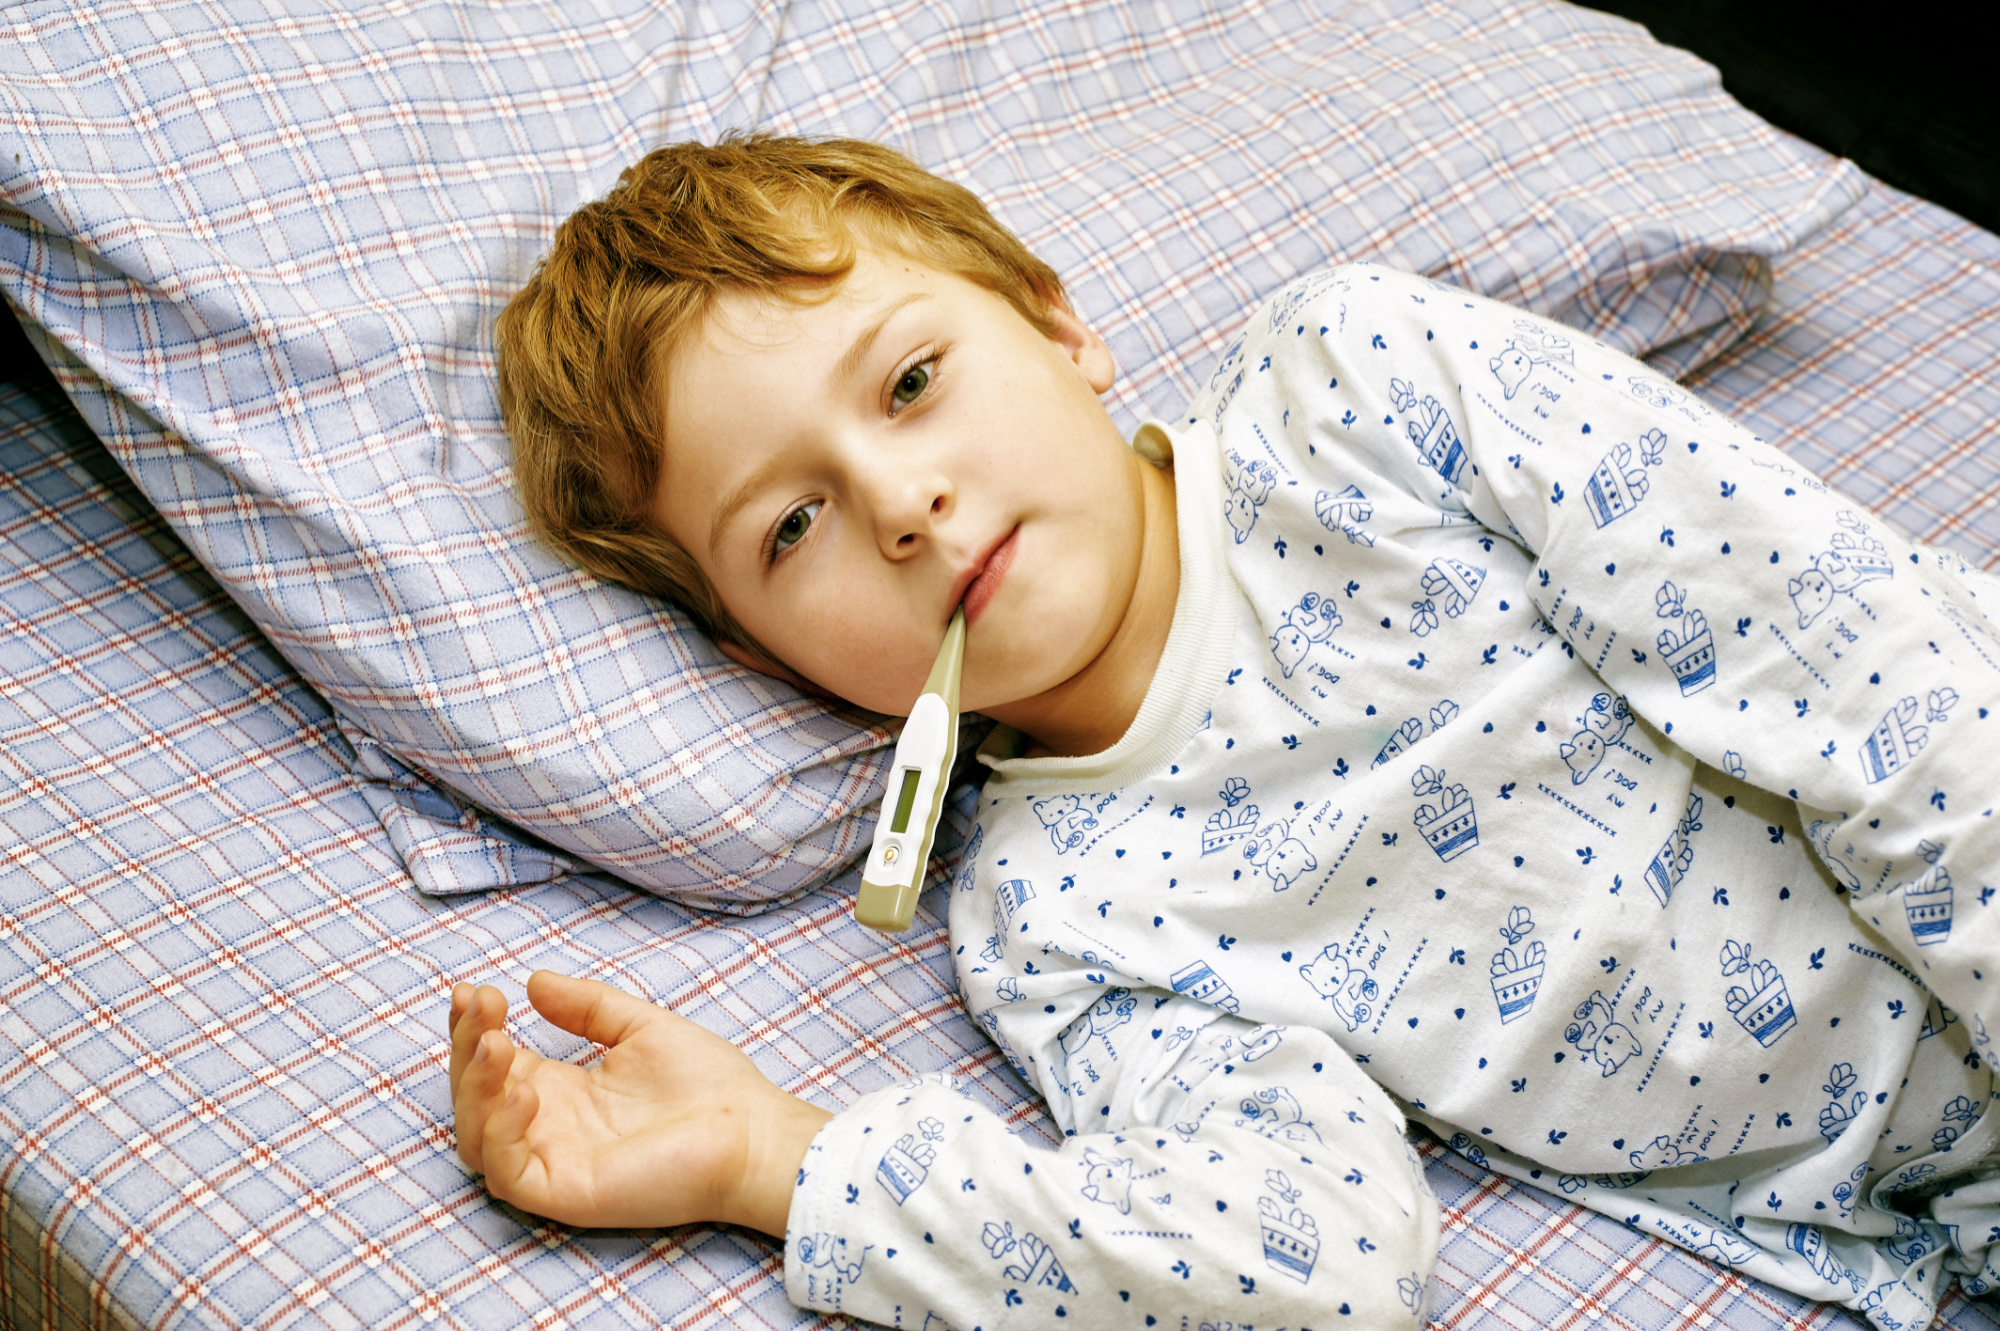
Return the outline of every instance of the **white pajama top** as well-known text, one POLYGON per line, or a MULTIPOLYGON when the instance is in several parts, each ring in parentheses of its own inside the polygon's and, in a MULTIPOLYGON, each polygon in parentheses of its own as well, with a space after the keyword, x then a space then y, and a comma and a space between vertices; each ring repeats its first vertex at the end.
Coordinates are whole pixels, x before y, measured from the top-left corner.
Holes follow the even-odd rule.
POLYGON ((1182 581, 1167 649, 1135 723, 1112 750, 1086 758, 1009 759, 1003 731, 949 912, 964 998, 1068 1135, 1057 1153, 1026 1144, 936 1080, 868 1097, 823 1129, 802 1169, 786 1250, 787 1289, 798 1303, 908 1327, 1414 1324, 1437 1243, 1435 1208, 1383 1089, 1462 1153, 1785 1288, 1856 1307, 1886 1331, 1926 1324, 1952 1277, 1976 1294, 1999 1285, 2000 1175, 1989 1034, 2000 1026, 2000 831, 2000 635, 1986 617, 1997 584, 1953 555, 1914 547, 1681 389, 1574 332, 1426 279, 1359 264, 1303 279, 1264 308, 1178 423, 1143 427, 1134 447, 1175 467, 1182 581))

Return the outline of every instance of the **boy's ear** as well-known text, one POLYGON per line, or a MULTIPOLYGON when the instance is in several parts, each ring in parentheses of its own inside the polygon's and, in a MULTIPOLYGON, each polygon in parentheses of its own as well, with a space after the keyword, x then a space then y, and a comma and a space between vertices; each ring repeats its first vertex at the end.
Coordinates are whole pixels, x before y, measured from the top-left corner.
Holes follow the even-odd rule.
POLYGON ((1066 302, 1053 298, 1049 303, 1050 318, 1056 327, 1054 341, 1062 347, 1096 393, 1101 394, 1109 390, 1115 381, 1116 366, 1113 356, 1104 340, 1081 320, 1066 302))

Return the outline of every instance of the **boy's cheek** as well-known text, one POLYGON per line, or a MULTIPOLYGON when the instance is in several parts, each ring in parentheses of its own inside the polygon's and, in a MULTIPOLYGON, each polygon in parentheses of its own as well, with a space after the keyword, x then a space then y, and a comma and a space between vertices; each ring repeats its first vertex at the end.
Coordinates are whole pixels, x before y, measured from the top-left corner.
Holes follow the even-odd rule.
POLYGON ((890 715, 906 716, 922 688, 936 654, 936 644, 925 647, 906 632, 856 633, 851 626, 840 626, 798 645, 798 658, 808 663, 802 670, 826 692, 854 706, 890 715))

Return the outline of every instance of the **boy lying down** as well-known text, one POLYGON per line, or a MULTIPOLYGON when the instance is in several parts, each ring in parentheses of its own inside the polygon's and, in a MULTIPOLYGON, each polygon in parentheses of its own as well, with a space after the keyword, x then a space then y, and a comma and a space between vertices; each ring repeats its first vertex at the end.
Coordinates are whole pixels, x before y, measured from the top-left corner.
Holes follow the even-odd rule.
POLYGON ((2000 1145, 1989 1036, 2000 1021, 2000 839, 1994 820, 2000 639, 1978 604, 1997 584, 1950 554, 1914 547, 1689 394, 1581 335, 1449 286, 1362 264, 1305 277, 1262 307, 1188 410, 1123 442, 1099 402, 1114 366, 1050 272, 962 191, 869 144, 739 139, 656 151, 572 220, 502 323, 503 388, 528 513, 555 547, 585 567, 684 604, 738 662, 882 713, 908 712, 955 607, 968 618, 962 702, 1002 723, 948 916, 963 997, 1066 1134, 1059 1151, 1034 1148, 933 1075, 829 1114, 777 1091, 733 1047, 659 1008, 597 984, 538 973, 528 996, 555 1023, 611 1047, 588 1072, 511 1046, 497 990, 456 987, 451 1068, 460 1155, 507 1202, 577 1226, 736 1222, 785 1237, 785 1285, 796 1303, 900 1326, 1392 1325, 1419 1321, 1440 1218, 1401 1132, 1406 1113, 1468 1156, 1782 1287, 1863 1310, 1881 1328, 1925 1326, 1953 1278, 1975 1295, 2000 1284, 2000 1145))

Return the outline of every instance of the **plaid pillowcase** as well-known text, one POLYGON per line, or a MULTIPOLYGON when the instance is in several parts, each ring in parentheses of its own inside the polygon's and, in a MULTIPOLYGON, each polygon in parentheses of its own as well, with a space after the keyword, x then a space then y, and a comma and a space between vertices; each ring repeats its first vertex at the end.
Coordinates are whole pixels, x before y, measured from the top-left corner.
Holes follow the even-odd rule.
POLYGON ((883 138, 978 191, 1060 271, 1125 368, 1109 405, 1121 425, 1178 405, 1263 291, 1327 261, 1371 257, 1518 301, 1684 371, 1735 336, 1763 303, 1770 257, 1820 226, 1859 193, 1854 170, 1771 130, 1721 94, 1713 71, 1621 21, 1556 3, 1261 0, 1229 6, 1061 0, 840 7, 806 0, 660 6, 648 0, 591 0, 559 6, 412 0, 368 17, 299 0, 43 0, 11 10, 0 88, 20 153, 0 156, 0 285, 52 340, 47 352, 96 431, 203 562, 337 711, 385 827, 425 888, 449 892, 559 876, 581 859, 648 890, 723 910, 754 911, 823 883, 863 849, 892 731, 877 719, 831 710, 727 664, 676 612, 563 568, 524 537, 494 398, 490 322, 567 214, 652 144, 743 126, 883 138))

